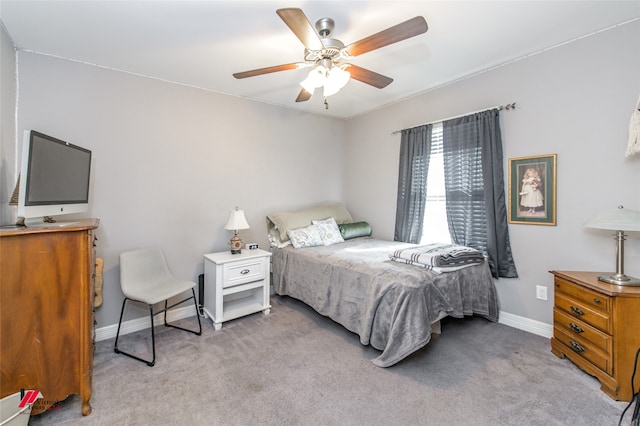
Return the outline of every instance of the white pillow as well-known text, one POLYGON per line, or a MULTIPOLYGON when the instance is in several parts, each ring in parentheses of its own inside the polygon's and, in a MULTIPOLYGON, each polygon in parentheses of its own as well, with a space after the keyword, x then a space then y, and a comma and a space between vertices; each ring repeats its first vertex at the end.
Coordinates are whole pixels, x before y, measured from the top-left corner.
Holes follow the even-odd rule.
POLYGON ((306 227, 293 230, 287 230, 287 234, 294 248, 302 248, 307 247, 324 245, 317 226, 312 224, 306 227))
POLYGON ((322 244, 326 246, 338 243, 345 242, 342 236, 338 226, 334 218, 330 216, 330 218, 323 220, 313 220, 312 223, 317 226, 322 240, 322 244))

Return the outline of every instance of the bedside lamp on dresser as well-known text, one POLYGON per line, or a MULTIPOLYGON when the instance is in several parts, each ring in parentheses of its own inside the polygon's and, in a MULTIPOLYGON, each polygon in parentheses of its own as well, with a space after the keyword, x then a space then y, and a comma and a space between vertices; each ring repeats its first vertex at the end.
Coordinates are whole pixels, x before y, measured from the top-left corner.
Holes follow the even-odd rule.
POLYGON ((615 231, 615 238, 617 242, 616 271, 614 275, 603 275, 598 277, 599 280, 617 285, 636 286, 640 286, 640 279, 630 277, 624 274, 624 241, 626 237, 625 231, 640 231, 640 212, 626 209, 621 204, 617 209, 609 210, 601 213, 586 223, 585 226, 591 228, 615 231))

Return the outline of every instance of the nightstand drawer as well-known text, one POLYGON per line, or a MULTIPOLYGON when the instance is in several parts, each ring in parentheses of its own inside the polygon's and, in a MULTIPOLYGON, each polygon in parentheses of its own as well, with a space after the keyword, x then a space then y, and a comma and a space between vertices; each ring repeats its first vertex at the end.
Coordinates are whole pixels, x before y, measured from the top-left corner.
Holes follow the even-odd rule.
POLYGON ((589 306, 607 313, 611 312, 611 297, 596 292, 563 279, 559 277, 555 277, 555 292, 559 291, 564 293, 587 304, 589 306))
POLYGON ((224 265, 224 277, 223 288, 235 286, 241 284, 247 283, 264 279, 265 277, 264 263, 262 259, 257 259, 254 261, 250 261, 239 263, 230 263, 224 265))
POLYGON ((610 316, 592 308, 581 302, 570 298, 559 292, 555 294, 555 306, 561 309, 571 316, 579 319, 589 324, 606 333, 611 334, 611 321, 610 316))
POLYGON ((561 327, 554 327, 554 337, 590 363, 606 373, 611 374, 612 370, 611 355, 603 352, 594 345, 582 339, 568 335, 561 327))
POLYGON ((587 340, 600 348, 609 354, 612 354, 612 337, 609 335, 600 331, 586 323, 575 317, 567 314, 560 309, 554 308, 554 327, 562 327, 564 331, 567 335, 578 337, 587 340))

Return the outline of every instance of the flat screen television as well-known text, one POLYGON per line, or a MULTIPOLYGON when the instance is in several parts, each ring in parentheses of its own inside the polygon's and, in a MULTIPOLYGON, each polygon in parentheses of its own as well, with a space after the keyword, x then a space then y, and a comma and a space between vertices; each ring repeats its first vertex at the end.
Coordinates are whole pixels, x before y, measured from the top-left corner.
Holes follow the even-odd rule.
POLYGON ((92 151, 33 130, 26 130, 24 134, 22 162, 20 172, 18 207, 17 216, 25 219, 25 225, 30 226, 55 222, 53 216, 87 212, 89 204, 89 189, 92 151))

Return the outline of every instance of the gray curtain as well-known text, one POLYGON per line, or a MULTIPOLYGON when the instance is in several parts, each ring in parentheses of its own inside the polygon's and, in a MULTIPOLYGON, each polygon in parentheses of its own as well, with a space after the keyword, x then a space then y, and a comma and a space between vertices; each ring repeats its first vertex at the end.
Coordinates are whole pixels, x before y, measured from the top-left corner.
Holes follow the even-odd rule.
POLYGON ((409 129, 402 130, 400 152, 400 159, 394 240, 418 244, 422 235, 424 212, 425 208, 427 176, 431 146, 431 139, 432 125, 424 125, 409 129))
POLYGON ((449 120, 443 122, 443 143, 447 216, 451 238, 454 243, 475 248, 484 252, 488 257, 492 276, 513 278, 518 276, 513 259, 510 245, 505 197, 502 146, 498 110, 494 109, 462 117, 449 120))

